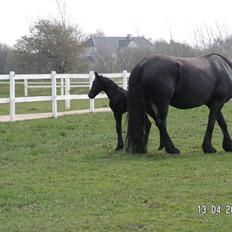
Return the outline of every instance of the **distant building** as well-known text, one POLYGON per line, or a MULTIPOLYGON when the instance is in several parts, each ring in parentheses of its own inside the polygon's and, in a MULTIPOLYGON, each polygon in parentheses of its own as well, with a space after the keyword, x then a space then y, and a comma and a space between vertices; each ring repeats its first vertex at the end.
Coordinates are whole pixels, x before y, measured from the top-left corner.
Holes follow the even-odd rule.
POLYGON ((129 34, 125 37, 110 37, 98 36, 94 36, 90 38, 86 41, 84 43, 85 50, 83 55, 84 59, 88 62, 94 62, 97 51, 100 51, 104 49, 108 52, 106 53, 111 53, 112 57, 116 56, 117 52, 121 50, 121 49, 130 48, 146 49, 148 50, 153 48, 153 44, 150 41, 143 37, 134 37, 130 34, 129 34))

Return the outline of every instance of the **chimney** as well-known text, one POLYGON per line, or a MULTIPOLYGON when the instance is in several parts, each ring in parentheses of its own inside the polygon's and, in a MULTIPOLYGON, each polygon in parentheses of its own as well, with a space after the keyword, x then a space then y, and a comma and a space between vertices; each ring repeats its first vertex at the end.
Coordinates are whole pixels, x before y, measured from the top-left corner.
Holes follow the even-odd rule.
POLYGON ((127 34, 127 39, 132 39, 132 34, 127 34))

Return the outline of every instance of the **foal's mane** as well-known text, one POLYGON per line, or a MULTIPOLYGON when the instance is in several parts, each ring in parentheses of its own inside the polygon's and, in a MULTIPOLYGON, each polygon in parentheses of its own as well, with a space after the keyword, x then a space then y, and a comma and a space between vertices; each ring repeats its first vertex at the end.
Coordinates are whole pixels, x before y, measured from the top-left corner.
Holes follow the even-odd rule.
POLYGON ((108 78, 101 75, 99 75, 100 79, 109 86, 116 87, 121 89, 115 82, 108 78))

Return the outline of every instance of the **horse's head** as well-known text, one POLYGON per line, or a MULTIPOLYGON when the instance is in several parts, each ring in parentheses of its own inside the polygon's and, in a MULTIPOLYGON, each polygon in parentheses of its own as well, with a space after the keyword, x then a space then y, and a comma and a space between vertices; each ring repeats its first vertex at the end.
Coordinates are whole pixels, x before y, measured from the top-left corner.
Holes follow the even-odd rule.
POLYGON ((91 98, 92 99, 103 90, 104 86, 103 85, 102 77, 97 74, 99 73, 95 72, 95 80, 94 80, 91 88, 88 95, 90 99, 91 98))

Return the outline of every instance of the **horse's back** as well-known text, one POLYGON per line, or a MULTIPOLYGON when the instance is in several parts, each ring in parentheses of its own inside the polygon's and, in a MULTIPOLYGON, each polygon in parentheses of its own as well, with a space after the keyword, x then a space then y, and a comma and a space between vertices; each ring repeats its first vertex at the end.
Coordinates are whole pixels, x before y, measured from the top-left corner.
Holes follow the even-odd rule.
POLYGON ((143 62, 143 76, 142 80, 146 94, 157 104, 161 103, 166 100, 170 102, 171 105, 178 108, 191 108, 206 104, 213 98, 224 98, 229 97, 232 88, 231 69, 220 57, 213 55, 191 58, 182 58, 160 55, 152 57, 143 62))

